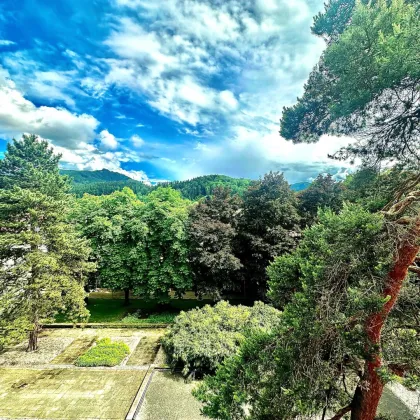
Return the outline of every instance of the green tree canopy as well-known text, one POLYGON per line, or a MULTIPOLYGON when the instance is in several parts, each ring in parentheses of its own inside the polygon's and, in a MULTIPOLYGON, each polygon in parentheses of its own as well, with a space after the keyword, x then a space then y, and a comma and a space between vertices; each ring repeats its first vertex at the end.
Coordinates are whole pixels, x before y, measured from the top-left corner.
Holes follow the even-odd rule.
POLYGON ((183 312, 177 316, 174 323, 163 338, 163 345, 168 356, 171 368, 182 368, 184 376, 191 373, 213 373, 221 362, 227 357, 235 354, 241 342, 254 331, 269 331, 279 324, 280 312, 272 307, 261 302, 255 302, 253 307, 238 305, 234 306, 225 301, 220 301, 214 307, 207 305, 202 308, 183 312))
POLYGON ((84 285, 86 274, 95 267, 88 262, 90 250, 86 240, 79 237, 72 225, 68 223, 67 218, 72 199, 67 193, 69 186, 66 178, 59 174, 58 163, 60 156, 55 156, 46 141, 41 141, 35 136, 24 135, 22 139, 8 144, 5 158, 0 163, 0 327, 3 334, 0 338, 0 345, 21 338, 29 331, 29 350, 36 350, 38 333, 44 323, 53 321, 57 312, 66 312, 71 319, 87 319, 88 313, 84 304, 84 285))
POLYGON ((359 156, 366 161, 396 160, 407 167, 419 168, 420 79, 420 53, 417 47, 420 42, 420 22, 418 5, 404 0, 380 0, 366 4, 362 1, 352 8, 352 0, 331 0, 327 5, 327 10, 315 20, 314 33, 326 35, 330 43, 308 80, 303 95, 294 106, 284 109, 281 127, 281 135, 296 142, 315 141, 324 133, 357 135, 360 141, 341 150, 337 157, 343 158, 359 156))
MULTIPOLYGON (((371 359, 377 350, 364 332, 365 323, 390 299, 382 295, 389 270, 393 263, 392 244, 395 238, 388 233, 384 216, 373 214, 359 206, 347 206, 337 215, 328 210, 321 212, 319 223, 304 231, 304 237, 296 251, 289 255, 276 258, 269 268, 270 297, 275 305, 284 307, 280 327, 271 334, 258 334, 244 341, 238 354, 226 360, 218 370, 215 377, 208 377, 196 394, 204 404, 204 413, 213 418, 228 419, 264 419, 269 418, 290 419, 321 414, 325 410, 338 411, 343 407, 350 411, 364 383, 364 362, 371 359)), ((389 358, 381 367, 380 374, 384 382, 393 376, 393 364, 404 366, 406 383, 411 384, 419 368, 418 363, 404 352, 404 344, 417 355, 420 346, 415 332, 408 327, 396 334, 395 326, 404 324, 404 320, 392 323, 401 317, 396 310, 382 344, 384 352, 389 358), (398 344, 397 334, 405 336, 402 346, 398 344)), ((405 313, 405 323, 415 328, 419 301, 412 298, 400 300, 401 309, 415 303, 414 308, 405 313)), ((407 284, 406 291, 413 286, 407 284)))
POLYGON ((153 297, 163 302, 168 300, 168 292, 172 290, 178 295, 192 288, 192 275, 188 257, 188 240, 186 227, 188 220, 190 202, 182 198, 180 193, 169 187, 159 187, 145 198, 145 204, 142 209, 142 218, 148 229, 145 239, 145 256, 137 267, 136 275, 138 279, 133 291, 138 295, 146 298, 153 297))
POLYGON ((138 199, 134 192, 127 187, 120 191, 116 191, 109 195, 99 197, 86 195, 78 201, 78 205, 73 213, 72 217, 77 223, 84 236, 90 240, 98 265, 98 275, 101 286, 115 290, 125 290, 126 302, 128 305, 129 291, 135 287, 138 276, 139 266, 143 266, 145 257, 144 250, 147 227, 142 217, 142 210, 143 204, 138 199))
POLYGON ((304 225, 312 225, 317 218, 317 213, 319 208, 329 208, 337 213, 341 209, 343 200, 343 186, 341 183, 335 182, 330 174, 325 175, 321 174, 310 184, 310 186, 298 194, 298 207, 304 225))
POLYGON ((300 220, 297 210, 296 196, 282 174, 270 172, 260 180, 253 183, 244 195, 244 202, 239 223, 239 236, 237 244, 237 253, 244 267, 243 273, 246 283, 247 295, 255 298, 259 296, 264 297, 266 292, 266 284, 267 280, 266 269, 270 262, 277 256, 292 250, 296 245, 300 230, 299 225, 300 220))
POLYGON ((188 226, 188 233, 190 248, 190 261, 194 276, 194 286, 199 295, 210 294, 219 299, 224 292, 235 291, 240 291, 241 285, 238 281, 238 270, 243 266, 235 254, 235 242, 237 238, 237 226, 242 204, 242 200, 236 195, 231 195, 229 188, 218 187, 213 191, 213 195, 200 202, 190 210, 188 226))

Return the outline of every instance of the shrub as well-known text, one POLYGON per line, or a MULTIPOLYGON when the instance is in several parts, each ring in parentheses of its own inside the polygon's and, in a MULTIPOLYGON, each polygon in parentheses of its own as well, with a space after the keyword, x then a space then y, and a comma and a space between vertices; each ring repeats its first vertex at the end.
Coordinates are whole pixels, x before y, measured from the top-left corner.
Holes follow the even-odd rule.
POLYGON ((281 312, 268 305, 257 301, 252 308, 240 305, 232 306, 228 302, 222 301, 212 307, 207 305, 202 308, 180 313, 175 319, 174 323, 163 338, 162 343, 172 368, 182 367, 184 376, 191 372, 206 373, 212 373, 223 360, 236 352, 240 344, 247 335, 256 330, 269 331, 279 323, 281 312))
POLYGON ((75 365, 81 367, 109 366, 110 367, 120 364, 124 358, 128 355, 130 351, 128 346, 122 342, 112 342, 110 338, 104 338, 97 341, 96 345, 87 351, 76 360, 75 365))

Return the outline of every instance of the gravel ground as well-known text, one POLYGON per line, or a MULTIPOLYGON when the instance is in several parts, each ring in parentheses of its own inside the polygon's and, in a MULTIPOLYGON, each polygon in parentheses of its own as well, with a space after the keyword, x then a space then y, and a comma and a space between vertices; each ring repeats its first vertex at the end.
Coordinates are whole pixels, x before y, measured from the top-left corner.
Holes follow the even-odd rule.
POLYGON ((0 366, 6 366, 10 365, 13 366, 17 365, 22 366, 34 366, 42 364, 47 364, 60 354, 67 346, 73 342, 74 338, 72 337, 54 337, 44 336, 39 338, 39 349, 34 352, 26 352, 27 345, 26 341, 9 349, 0 355, 0 366))
POLYGON ((411 391, 404 387, 396 382, 388 385, 388 389, 404 404, 413 415, 413 418, 420 419, 420 392, 416 391, 411 391))

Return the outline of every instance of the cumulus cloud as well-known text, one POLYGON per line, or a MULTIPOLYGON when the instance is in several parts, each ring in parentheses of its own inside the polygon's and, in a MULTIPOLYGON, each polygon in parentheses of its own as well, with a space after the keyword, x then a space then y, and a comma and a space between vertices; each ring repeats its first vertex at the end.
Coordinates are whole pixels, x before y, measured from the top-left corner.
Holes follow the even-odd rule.
POLYGON ((10 80, 8 73, 4 70, 0 68, 0 134, 6 138, 10 138, 14 136, 20 136, 22 132, 26 132, 35 133, 45 138, 50 139, 57 145, 65 147, 69 149, 74 149, 80 142, 84 142, 88 143, 94 140, 96 135, 95 131, 99 123, 92 115, 84 114, 75 114, 63 108, 59 108, 44 106, 38 107, 24 97, 20 91, 16 89, 14 82, 10 80))
POLYGON ((269 124, 279 117, 282 107, 291 103, 300 91, 302 83, 324 47, 322 41, 311 36, 309 29, 312 17, 320 7, 318 3, 301 0, 292 2, 285 0, 232 0, 218 1, 204 0, 193 2, 181 0, 168 0, 158 5, 146 0, 116 0, 122 14, 116 18, 114 29, 105 42, 118 57, 107 61, 109 70, 106 80, 145 94, 150 105, 171 118, 191 125, 220 123, 221 116, 231 124, 244 124, 251 118, 260 118, 259 124, 269 124), (215 77, 227 82, 213 86, 212 81, 215 77))
MULTIPOLYGON (((186 178, 207 173, 224 173, 234 176, 258 177, 268 170, 282 170, 292 181, 308 179, 330 169, 340 177, 347 172, 343 164, 327 160, 327 155, 349 139, 324 138, 316 145, 294 145, 279 138, 278 123, 283 107, 295 102, 312 67, 317 61, 324 47, 323 41, 309 34, 312 18, 323 6, 322 0, 167 0, 163 2, 152 2, 148 0, 111 0, 95 19, 101 18, 102 26, 92 37, 93 43, 79 44, 75 37, 70 50, 66 44, 36 41, 34 49, 7 52, 0 59, 12 76, 15 85, 6 77, 0 85, 0 134, 8 138, 23 131, 38 133, 63 149, 63 158, 68 166, 81 169, 98 169, 102 167, 121 172, 125 162, 139 162, 153 159, 153 164, 162 170, 150 176, 186 178), (50 60, 58 54, 63 61, 50 60), (138 127, 143 128, 140 136, 136 134, 138 127)), ((140 171, 132 176, 142 178, 144 174, 140 171)))
POLYGON ((144 159, 126 147, 114 152, 119 145, 116 137, 107 130, 102 130, 97 136, 96 131, 99 123, 93 116, 86 114, 77 115, 63 108, 58 108, 43 106, 38 107, 25 98, 10 79, 8 72, 0 67, 0 136, 9 139, 13 137, 18 138, 24 133, 33 133, 49 141, 56 153, 62 154, 61 164, 68 169, 75 169, 96 170, 104 168, 125 174, 135 179, 147 181, 147 175, 141 171, 126 171, 120 167, 122 162, 138 162, 144 159), (94 144, 96 137, 99 141, 99 150, 94 144))
POLYGON ((112 134, 107 130, 103 130, 99 133, 98 137, 99 141, 99 146, 101 149, 108 150, 114 150, 118 148, 118 144, 119 144, 115 136, 112 134))
POLYGON ((127 162, 132 161, 132 156, 123 152, 118 152, 114 153, 110 152, 102 152, 95 148, 93 145, 81 143, 78 149, 74 150, 70 150, 64 147, 56 146, 53 145, 54 151, 62 155, 61 164, 65 169, 88 170, 96 170, 107 169, 111 171, 121 173, 133 179, 144 182, 148 184, 149 180, 145 172, 136 170, 130 171, 124 170, 121 166, 121 162, 127 162))
POLYGON ((137 135, 133 135, 130 140, 132 144, 135 148, 140 148, 144 146, 145 145, 145 141, 139 136, 137 135))
POLYGON ((176 179, 185 179, 211 173, 221 173, 236 177, 249 177, 256 178, 271 170, 283 172, 290 183, 310 180, 325 171, 336 175, 337 179, 344 177, 349 170, 347 166, 341 162, 328 159, 328 154, 337 150, 341 147, 348 144, 351 139, 342 137, 323 136, 318 143, 296 145, 279 137, 278 133, 274 130, 263 135, 258 131, 242 126, 236 128, 236 133, 231 140, 204 144, 199 141, 189 155, 185 158, 183 165, 172 165, 172 170, 176 172, 176 179))

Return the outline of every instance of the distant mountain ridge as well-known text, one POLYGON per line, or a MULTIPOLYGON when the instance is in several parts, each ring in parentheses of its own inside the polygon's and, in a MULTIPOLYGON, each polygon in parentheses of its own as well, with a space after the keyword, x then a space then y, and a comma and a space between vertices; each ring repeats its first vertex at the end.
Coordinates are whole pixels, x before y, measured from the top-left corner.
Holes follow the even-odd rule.
POLYGON ((290 185, 290 188, 294 191, 296 192, 304 190, 309 187, 311 183, 309 182, 298 182, 300 183, 295 183, 290 185))
POLYGON ((131 178, 125 175, 105 169, 100 170, 89 171, 83 170, 60 170, 61 175, 66 175, 72 178, 74 183, 78 184, 79 183, 105 182, 112 181, 125 181, 132 180, 131 178))
MULTIPOLYGON (((72 191, 79 197, 86 193, 94 195, 106 195, 129 186, 136 194, 142 195, 146 195, 158 186, 148 186, 140 181, 136 181, 125 175, 104 169, 93 171, 61 170, 61 173, 70 177, 73 181, 72 191)), ((178 181, 166 182, 158 185, 170 186, 175 189, 180 191, 183 197, 192 200, 194 200, 211 194, 215 187, 219 186, 228 187, 235 193, 242 195, 253 180, 242 178, 235 178, 224 175, 206 175, 183 181, 178 181)), ((301 191, 309 186, 310 182, 301 182, 290 185, 291 189, 295 191, 301 191)))

